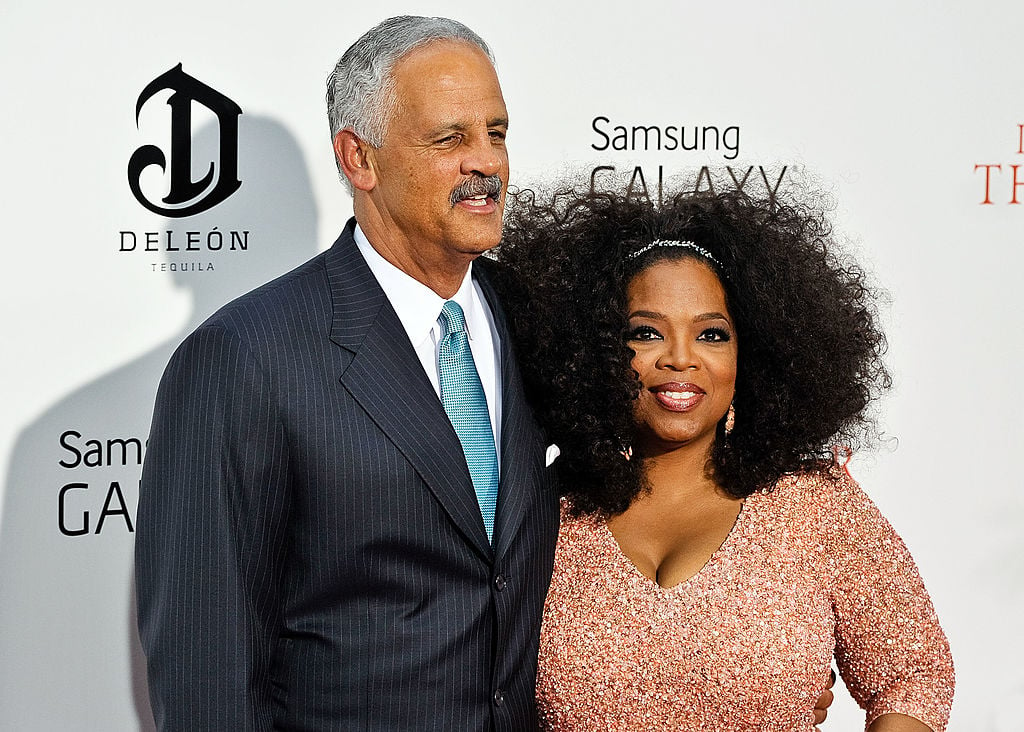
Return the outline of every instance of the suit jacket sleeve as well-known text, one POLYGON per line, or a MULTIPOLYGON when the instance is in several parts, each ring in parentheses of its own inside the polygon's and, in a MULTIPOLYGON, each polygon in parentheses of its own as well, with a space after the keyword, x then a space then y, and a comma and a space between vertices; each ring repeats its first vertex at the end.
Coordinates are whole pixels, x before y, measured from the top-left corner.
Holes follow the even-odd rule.
POLYGON ((140 635, 147 657, 149 687, 155 718, 160 729, 265 730, 272 729, 269 665, 280 622, 279 592, 289 506, 287 437, 275 409, 269 379, 241 338, 222 326, 206 325, 197 330, 174 354, 159 388, 141 487, 137 530, 136 564, 140 635))

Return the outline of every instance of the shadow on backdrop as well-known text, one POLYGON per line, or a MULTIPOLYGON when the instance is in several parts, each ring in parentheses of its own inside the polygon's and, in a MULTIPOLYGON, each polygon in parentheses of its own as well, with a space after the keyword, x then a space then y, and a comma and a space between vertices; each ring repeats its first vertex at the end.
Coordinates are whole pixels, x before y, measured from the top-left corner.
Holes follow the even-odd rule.
MULTIPOLYGON (((154 729, 145 683, 145 665, 136 630, 133 571, 134 526, 143 445, 148 435, 156 389, 165 364, 180 341, 220 306, 244 292, 290 269, 317 253, 317 214, 305 161, 293 136, 275 120, 244 115, 239 120, 239 172, 242 188, 212 210, 188 218, 163 220, 151 230, 173 230, 182 243, 188 230, 203 232, 203 251, 137 254, 140 278, 174 277, 175 286, 190 293, 193 306, 185 329, 157 347, 63 397, 18 435, 5 487, 0 542, 0 708, 4 730, 87 730, 154 729), (225 236, 221 251, 205 250, 206 233, 215 228, 225 236), (247 249, 229 249, 231 231, 249 231, 247 249), (191 263, 212 264, 213 270, 191 270, 191 263)), ((219 145, 218 130, 211 123, 193 135, 193 168, 201 175, 219 145)))

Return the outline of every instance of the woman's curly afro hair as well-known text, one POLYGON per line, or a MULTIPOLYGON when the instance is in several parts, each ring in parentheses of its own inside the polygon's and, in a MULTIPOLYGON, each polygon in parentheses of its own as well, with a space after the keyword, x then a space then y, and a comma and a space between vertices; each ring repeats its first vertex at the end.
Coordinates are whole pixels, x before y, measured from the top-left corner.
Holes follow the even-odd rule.
POLYGON ((504 239, 497 253, 509 275, 502 289, 528 393, 542 426, 561 451, 557 466, 562 487, 577 512, 613 515, 624 511, 644 488, 643 460, 626 460, 622 452, 632 444, 635 432, 632 404, 640 388, 626 341, 627 286, 633 276, 659 260, 701 256, 690 248, 656 246, 640 256, 629 256, 657 239, 691 241, 707 250, 722 268, 718 273, 734 323, 739 347, 734 427, 727 437, 720 423, 708 465, 708 473, 725 492, 739 498, 773 486, 783 474, 817 468, 833 459, 834 447, 855 448, 869 432, 865 410, 879 390, 891 384, 881 358, 886 343, 875 323, 872 294, 861 270, 838 254, 826 216, 810 207, 778 200, 758 201, 736 192, 679 194, 661 205, 619 195, 562 190, 543 199, 527 190, 510 199, 504 239))

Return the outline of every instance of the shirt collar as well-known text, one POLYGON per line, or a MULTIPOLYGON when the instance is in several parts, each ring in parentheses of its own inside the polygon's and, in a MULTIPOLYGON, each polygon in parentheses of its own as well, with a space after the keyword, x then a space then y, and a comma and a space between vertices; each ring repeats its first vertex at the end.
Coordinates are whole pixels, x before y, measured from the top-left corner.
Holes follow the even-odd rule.
MULTIPOLYGON (((390 302, 414 347, 418 346, 427 338, 433 336, 434 343, 440 339, 440 326, 437 320, 446 301, 428 287, 389 262, 375 250, 357 223, 354 232, 355 242, 365 261, 390 302)), ((467 333, 471 339, 478 309, 475 289, 472 282, 472 264, 462 282, 459 289, 451 299, 459 304, 465 313, 467 333)))

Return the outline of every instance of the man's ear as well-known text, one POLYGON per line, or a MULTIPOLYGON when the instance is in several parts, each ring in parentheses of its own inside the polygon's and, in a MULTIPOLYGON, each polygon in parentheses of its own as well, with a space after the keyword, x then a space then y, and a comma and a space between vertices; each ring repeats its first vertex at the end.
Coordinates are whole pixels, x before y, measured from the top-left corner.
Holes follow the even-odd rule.
POLYGON ((351 183, 354 189, 365 191, 371 191, 376 186, 376 173, 369 155, 370 146, 356 135, 349 127, 338 132, 334 137, 333 146, 338 161, 343 172, 351 183))

